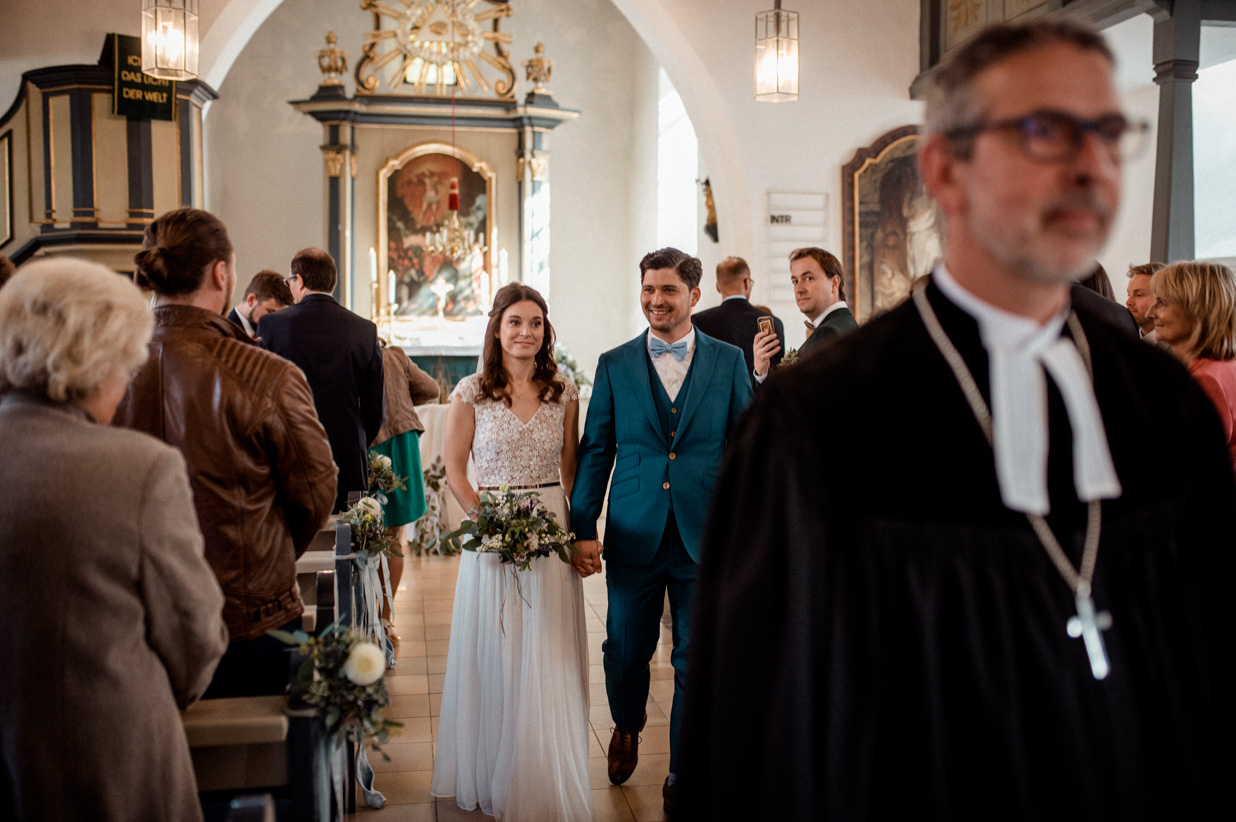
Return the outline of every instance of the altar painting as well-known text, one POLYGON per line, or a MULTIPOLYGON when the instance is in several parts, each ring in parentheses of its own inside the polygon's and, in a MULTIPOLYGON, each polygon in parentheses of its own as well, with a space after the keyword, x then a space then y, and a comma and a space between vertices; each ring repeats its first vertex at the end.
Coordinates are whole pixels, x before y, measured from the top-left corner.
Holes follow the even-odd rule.
POLYGON ((486 240, 492 235, 493 174, 485 163, 463 151, 441 143, 416 146, 386 164, 381 173, 380 190, 385 263, 381 271, 393 272, 394 292, 389 294, 390 280, 383 276, 384 297, 396 316, 463 318, 486 315, 492 296, 492 263, 486 240), (454 260, 432 248, 432 235, 441 229, 449 216, 449 192, 452 179, 458 179, 460 199, 459 220, 475 237, 470 252, 454 260))

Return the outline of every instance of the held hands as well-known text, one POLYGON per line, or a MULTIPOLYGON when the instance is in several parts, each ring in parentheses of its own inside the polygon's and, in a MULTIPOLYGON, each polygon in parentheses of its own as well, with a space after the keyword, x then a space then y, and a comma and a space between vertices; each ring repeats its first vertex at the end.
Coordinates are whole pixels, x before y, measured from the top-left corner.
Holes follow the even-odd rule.
POLYGON ((586 577, 601 571, 601 555, 604 546, 597 540, 580 540, 575 542, 576 552, 572 555, 571 564, 581 577, 586 577))
POLYGON ((755 336, 753 344, 753 364, 756 375, 763 377, 768 374, 771 360, 781 349, 780 343, 775 333, 771 332, 760 332, 755 336))

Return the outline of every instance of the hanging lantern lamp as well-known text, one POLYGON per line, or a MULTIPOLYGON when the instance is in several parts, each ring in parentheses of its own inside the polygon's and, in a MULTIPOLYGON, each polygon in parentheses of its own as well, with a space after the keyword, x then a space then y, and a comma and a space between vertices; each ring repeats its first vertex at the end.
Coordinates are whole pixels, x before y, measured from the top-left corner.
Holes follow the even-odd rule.
POLYGON ((755 97, 756 101, 773 102, 794 101, 798 99, 799 62, 798 55, 798 12, 781 10, 781 0, 776 0, 774 9, 756 14, 755 53, 755 97))
POLYGON ((198 0, 143 0, 142 17, 142 72, 150 76, 170 80, 189 80, 198 77, 199 45, 198 22, 198 0))

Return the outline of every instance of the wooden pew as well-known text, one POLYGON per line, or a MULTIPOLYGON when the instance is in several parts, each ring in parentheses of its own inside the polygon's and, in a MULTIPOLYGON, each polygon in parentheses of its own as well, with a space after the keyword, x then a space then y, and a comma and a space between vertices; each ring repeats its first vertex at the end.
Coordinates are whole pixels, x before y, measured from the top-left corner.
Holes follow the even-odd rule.
MULTIPOLYGON (((333 816, 327 743, 323 736, 317 710, 291 695, 199 701, 182 713, 203 806, 222 819, 224 810, 240 791, 271 790, 275 795, 279 822, 331 822, 333 816)), ((348 523, 342 523, 321 535, 332 540, 331 550, 316 552, 303 566, 298 560, 298 577, 306 589, 302 571, 312 582, 310 595, 305 596, 307 613, 311 607, 315 624, 304 629, 320 631, 341 616, 345 626, 354 623, 353 560, 340 558, 351 554, 351 535, 348 523)), ((348 745, 346 812, 355 811, 354 772, 354 749, 348 745)), ((301 658, 291 658, 290 673, 298 668, 301 658)))

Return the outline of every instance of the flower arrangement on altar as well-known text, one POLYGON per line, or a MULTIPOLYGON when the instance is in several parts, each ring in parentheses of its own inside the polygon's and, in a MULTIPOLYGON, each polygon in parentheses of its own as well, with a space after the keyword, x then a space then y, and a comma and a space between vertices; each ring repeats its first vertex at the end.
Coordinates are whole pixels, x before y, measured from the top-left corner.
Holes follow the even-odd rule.
POLYGON ((381 504, 375 496, 367 496, 362 498, 340 516, 340 520, 347 522, 351 527, 351 545, 355 552, 391 556, 402 556, 395 547, 397 540, 384 526, 384 517, 381 504))
POLYGON ((536 492, 512 492, 507 485, 501 485, 497 493, 486 491, 481 492, 479 505, 470 519, 465 519, 458 529, 443 537, 443 540, 462 538, 462 549, 499 555, 502 562, 513 564, 517 571, 527 570, 535 558, 555 554, 564 562, 570 562, 570 552, 574 551, 574 534, 564 529, 556 520, 536 492))
POLYGON ((460 550, 458 539, 445 539, 444 535, 448 536, 444 521, 447 487, 445 481, 445 468, 441 456, 437 456, 431 465, 423 470, 423 477, 426 496, 426 511, 414 524, 414 531, 409 541, 409 548, 415 555, 426 554, 436 549, 439 555, 446 556, 457 554, 460 550))
POLYGON ((392 731, 403 725, 385 717, 385 711, 389 699, 383 679, 388 664, 384 652, 360 632, 342 629, 336 622, 315 637, 303 631, 288 632, 276 630, 267 631, 269 635, 297 648, 304 659, 297 672, 297 682, 303 690, 303 700, 321 711, 327 736, 337 743, 347 740, 380 752, 382 744, 388 743, 392 731))
POLYGON ((592 389, 592 382, 565 348, 559 344, 554 344, 553 353, 560 372, 577 386, 581 399, 586 399, 590 397, 592 389))

